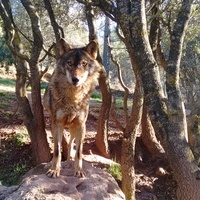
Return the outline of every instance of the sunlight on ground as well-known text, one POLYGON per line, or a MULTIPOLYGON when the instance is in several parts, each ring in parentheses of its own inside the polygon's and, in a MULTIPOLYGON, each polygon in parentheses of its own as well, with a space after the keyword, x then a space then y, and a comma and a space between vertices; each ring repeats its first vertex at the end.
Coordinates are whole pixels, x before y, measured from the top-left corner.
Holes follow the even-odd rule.
POLYGON ((11 92, 15 92, 15 87, 6 86, 0 85, 0 90, 3 91, 11 92))

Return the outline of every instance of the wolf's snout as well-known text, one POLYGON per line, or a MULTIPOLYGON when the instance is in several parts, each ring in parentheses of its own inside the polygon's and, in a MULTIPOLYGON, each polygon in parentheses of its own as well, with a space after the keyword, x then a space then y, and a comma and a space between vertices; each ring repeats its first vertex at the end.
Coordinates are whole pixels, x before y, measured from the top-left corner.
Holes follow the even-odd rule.
POLYGON ((73 77, 72 80, 73 84, 77 85, 76 84, 80 81, 79 80, 77 77, 73 77))

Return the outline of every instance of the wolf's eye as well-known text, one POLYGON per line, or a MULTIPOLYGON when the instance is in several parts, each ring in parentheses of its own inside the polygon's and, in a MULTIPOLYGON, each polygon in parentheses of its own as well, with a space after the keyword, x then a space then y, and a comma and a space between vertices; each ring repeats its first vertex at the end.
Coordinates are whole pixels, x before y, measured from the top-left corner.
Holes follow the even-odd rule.
POLYGON ((73 65, 72 61, 70 59, 68 62, 67 60, 67 65, 70 67, 74 66, 73 65))
POLYGON ((82 61, 82 63, 81 63, 84 68, 87 64, 87 62, 86 61, 82 61))

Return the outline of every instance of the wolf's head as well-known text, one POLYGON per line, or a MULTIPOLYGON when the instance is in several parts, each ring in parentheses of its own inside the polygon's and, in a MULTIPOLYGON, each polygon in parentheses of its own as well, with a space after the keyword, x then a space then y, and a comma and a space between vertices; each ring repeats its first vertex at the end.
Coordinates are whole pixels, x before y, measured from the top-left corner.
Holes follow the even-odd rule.
POLYGON ((60 72, 66 75, 66 79, 68 83, 72 84, 75 86, 79 86, 82 84, 87 80, 88 76, 92 75, 95 70, 95 68, 98 64, 97 59, 96 61, 98 50, 98 46, 96 42, 94 41, 91 42, 86 46, 82 48, 72 48, 62 37, 59 42, 58 46, 60 58, 58 62, 58 66, 60 70, 60 72))

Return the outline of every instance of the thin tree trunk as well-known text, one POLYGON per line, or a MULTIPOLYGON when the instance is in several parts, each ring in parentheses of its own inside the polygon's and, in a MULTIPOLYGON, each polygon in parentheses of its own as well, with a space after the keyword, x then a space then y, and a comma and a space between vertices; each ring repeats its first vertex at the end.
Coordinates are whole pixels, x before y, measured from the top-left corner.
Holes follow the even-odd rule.
MULTIPOLYGON (((158 141, 156 137, 154 129, 152 125, 151 120, 148 113, 146 106, 144 105, 143 109, 142 122, 142 132, 141 137, 143 142, 153 157, 159 156, 162 153, 164 153, 164 151, 161 145, 158 141)), ((150 40, 151 49, 152 49, 155 60, 158 60, 158 49, 157 49, 159 45, 158 46, 159 40, 159 32, 160 16, 158 12, 159 12, 160 8, 159 9, 160 2, 155 0, 151 0, 151 4, 153 5, 151 10, 152 14, 152 20, 150 25, 149 42, 150 40)))
MULTIPOLYGON (((141 84, 141 80, 139 76, 138 67, 135 57, 135 53, 132 48, 131 44, 130 31, 127 27, 128 23, 129 23, 126 19, 122 19, 120 22, 120 26, 122 30, 124 37, 124 38, 120 37, 126 46, 128 53, 129 53, 133 71, 136 80, 131 113, 125 129, 124 136, 122 143, 122 154, 121 158, 122 158, 121 164, 122 172, 122 189, 124 193, 127 200, 135 200, 135 190, 136 192, 135 185, 136 181, 135 180, 135 159, 134 161, 135 155, 135 147, 136 137, 139 132, 141 123, 142 112, 143 102, 143 93, 141 84)), ((123 3, 119 5, 122 5, 121 9, 124 14, 130 13, 128 8, 124 9, 124 7, 123 3)))
POLYGON ((104 35, 104 39, 103 54, 103 64, 105 68, 107 75, 109 78, 110 66, 110 60, 108 44, 109 42, 110 32, 109 25, 110 27, 109 23, 110 25, 110 20, 106 15, 105 17, 105 22, 104 35))
POLYGON ((146 106, 144 104, 143 108, 142 121, 142 132, 141 137, 144 144, 147 148, 153 157, 161 156, 164 152, 163 148, 158 140, 157 140, 154 129, 151 122, 150 118, 148 114, 146 106))
POLYGON ((30 64, 31 80, 31 89, 32 87, 31 94, 31 106, 34 118, 32 120, 32 125, 31 123, 32 130, 30 130, 30 135, 32 143, 32 146, 36 155, 37 155, 36 160, 37 164, 44 162, 49 162, 51 157, 49 145, 47 141, 47 137, 45 129, 45 123, 44 118, 43 107, 41 101, 40 86, 40 82, 38 69, 38 65, 34 62, 32 66, 30 64))
POLYGON ((108 143, 108 125, 109 115, 111 104, 111 93, 107 77, 105 70, 102 65, 102 68, 99 79, 99 85, 101 90, 102 96, 102 103, 98 120, 97 129, 96 141, 95 142, 98 149, 102 156, 106 157, 110 157, 110 155, 108 143))
MULTIPOLYGON (((102 103, 98 120, 97 128, 97 132, 96 139, 95 143, 100 153, 105 157, 110 157, 110 155, 108 143, 108 127, 109 113, 111 105, 111 93, 109 85, 109 83, 105 69, 103 65, 101 65, 101 70, 99 80, 99 85, 102 95, 102 103)), ((85 6, 86 12, 86 18, 88 23, 89 31, 89 40, 98 40, 95 27, 93 20, 94 17, 92 7, 90 6, 85 6)), ((98 58, 97 58, 100 63, 102 63, 102 60, 99 53, 98 54, 98 58)))
POLYGON ((140 84, 139 79, 137 79, 135 89, 133 101, 133 105, 131 115, 125 129, 124 136, 122 142, 121 162, 122 174, 122 191, 123 191, 125 195, 127 200, 135 200, 135 168, 134 170, 135 147, 136 137, 140 127, 142 113, 143 97, 140 84))

